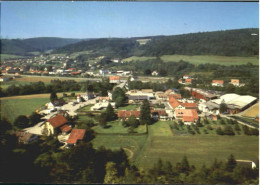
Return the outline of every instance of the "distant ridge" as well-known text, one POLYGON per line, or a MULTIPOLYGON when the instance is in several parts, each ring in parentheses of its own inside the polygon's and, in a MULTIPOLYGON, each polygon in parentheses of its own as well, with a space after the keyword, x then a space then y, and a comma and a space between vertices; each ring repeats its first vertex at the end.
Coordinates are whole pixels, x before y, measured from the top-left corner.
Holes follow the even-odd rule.
POLYGON ((250 28, 246 29, 241 29, 220 31, 192 33, 186 34, 167 36, 153 36, 125 38, 112 38, 94 39, 80 42, 62 47, 55 50, 54 53, 71 53, 89 50, 93 51, 92 55, 100 56, 102 55, 116 57, 145 56, 155 56, 179 54, 184 55, 210 55, 233 56, 249 56, 258 55, 259 41, 258 36, 251 34, 260 32, 258 28, 250 28), (146 45, 140 45, 136 40, 139 39, 152 39, 146 45))

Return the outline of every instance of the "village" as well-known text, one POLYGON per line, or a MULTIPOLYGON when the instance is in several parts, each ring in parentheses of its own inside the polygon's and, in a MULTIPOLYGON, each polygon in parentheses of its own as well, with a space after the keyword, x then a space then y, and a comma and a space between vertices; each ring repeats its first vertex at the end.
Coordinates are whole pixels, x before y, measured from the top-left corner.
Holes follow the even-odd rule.
MULTIPOLYGON (((206 119, 215 121, 224 117, 227 119, 235 120, 234 115, 239 116, 239 114, 258 102, 257 98, 247 95, 241 96, 233 93, 225 94, 222 92, 195 88, 187 87, 183 88, 192 95, 188 98, 183 98, 177 89, 169 89, 165 91, 158 91, 154 92, 152 89, 130 90, 128 88, 128 84, 126 80, 121 80, 119 76, 109 76, 109 82, 115 85, 114 90, 117 88, 124 89, 127 99, 125 104, 129 106, 134 105, 138 108, 131 110, 125 110, 121 106, 119 111, 116 103, 112 101, 113 92, 108 92, 108 96, 104 97, 98 96, 95 93, 89 92, 79 94, 73 99, 66 101, 62 99, 58 99, 48 103, 47 102, 43 110, 36 110, 36 112, 42 115, 42 121, 32 127, 26 128, 17 132, 19 142, 27 144, 37 139, 43 135, 49 136, 54 134, 63 145, 62 148, 67 148, 75 145, 84 138, 86 130, 84 129, 77 129, 77 126, 69 121, 78 116, 78 110, 83 108, 89 105, 89 111, 100 112, 104 111, 108 106, 112 106, 117 113, 117 119, 121 121, 127 121, 132 115, 138 120, 140 117, 141 112, 140 107, 145 99, 150 103, 150 115, 153 121, 171 121, 179 124, 190 125, 195 125, 206 119)), ((249 125, 251 124, 240 120, 236 120, 240 124, 245 125, 251 128, 258 129, 255 125, 249 125)), ((211 85, 223 85, 222 81, 213 80, 211 85)), ((240 85, 238 80, 232 79, 231 82, 240 85)), ((130 81, 138 80, 138 77, 130 77, 130 81)), ((185 75, 183 79, 188 79, 193 80, 185 75)), ((260 118, 256 117, 257 121, 260 118)))

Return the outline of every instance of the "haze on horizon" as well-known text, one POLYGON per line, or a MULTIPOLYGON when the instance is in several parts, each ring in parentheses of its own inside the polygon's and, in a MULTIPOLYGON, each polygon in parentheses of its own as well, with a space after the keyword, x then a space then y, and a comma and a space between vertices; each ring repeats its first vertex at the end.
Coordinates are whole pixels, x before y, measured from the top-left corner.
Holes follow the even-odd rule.
POLYGON ((73 1, 75 2, 63 1, 50 2, 48 1, 24 1, 20 2, 14 1, 5 1, 1 3, 1 38, 21 38, 44 37, 81 38, 134 37, 152 36, 159 35, 174 35, 188 33, 223 30, 247 28, 259 28, 259 7, 258 2, 112 2, 84 2, 73 1))

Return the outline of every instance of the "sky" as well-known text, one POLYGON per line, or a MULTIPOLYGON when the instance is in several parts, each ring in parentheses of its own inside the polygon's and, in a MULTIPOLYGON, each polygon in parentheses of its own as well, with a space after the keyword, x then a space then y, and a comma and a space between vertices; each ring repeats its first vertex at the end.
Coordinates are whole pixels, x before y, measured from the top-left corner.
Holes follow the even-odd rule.
POLYGON ((5 1, 1 3, 1 38, 8 38, 56 37, 71 38, 93 38, 116 37, 133 37, 163 35, 172 35, 188 33, 245 28, 259 28, 259 6, 258 2, 123 2, 113 1, 107 2, 85 1, 24 1, 20 2, 14 1, 5 1))

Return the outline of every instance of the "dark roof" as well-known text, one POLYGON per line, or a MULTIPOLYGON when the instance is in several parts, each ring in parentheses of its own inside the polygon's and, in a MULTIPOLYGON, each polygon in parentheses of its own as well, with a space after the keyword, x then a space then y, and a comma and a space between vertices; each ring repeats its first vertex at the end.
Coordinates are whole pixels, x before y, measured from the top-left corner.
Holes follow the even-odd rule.
POLYGON ((127 99, 132 100, 141 100, 148 99, 148 96, 139 95, 141 96, 135 95, 131 95, 127 97, 129 98, 127 99))
POLYGON ((65 104, 66 104, 65 100, 61 99, 56 99, 58 100, 55 100, 52 102, 54 106, 61 106, 65 104))

